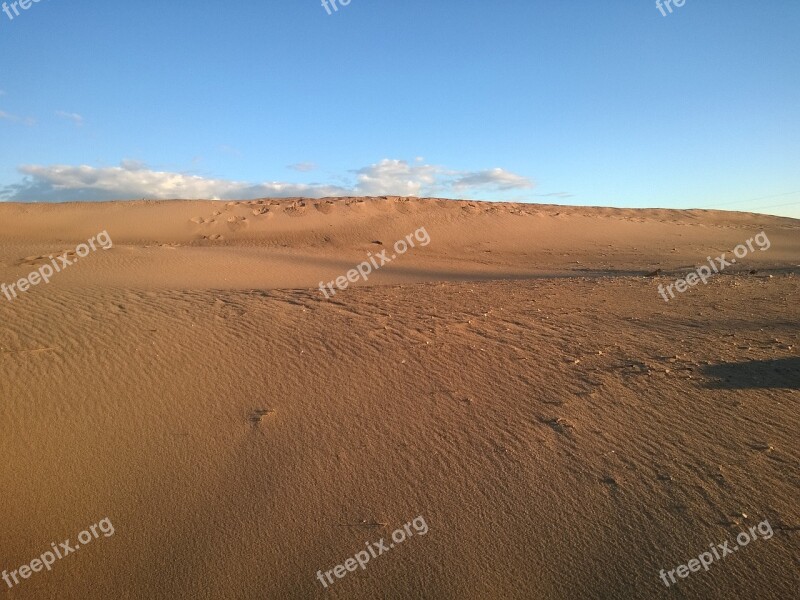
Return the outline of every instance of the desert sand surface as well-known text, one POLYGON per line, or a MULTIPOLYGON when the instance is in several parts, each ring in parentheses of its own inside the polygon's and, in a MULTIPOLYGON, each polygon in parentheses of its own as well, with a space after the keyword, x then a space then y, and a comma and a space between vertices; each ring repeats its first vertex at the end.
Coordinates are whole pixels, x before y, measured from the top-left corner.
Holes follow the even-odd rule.
POLYGON ((0 570, 18 572, 19 584, 0 583, 0 598, 263 599, 506 599, 793 598, 800 587, 800 393, 800 221, 748 213, 594 208, 384 197, 380 198, 25 204, 0 204, 0 283, 13 283, 104 231, 114 246, 96 250, 12 300, 0 296, 0 570), (764 231, 770 240, 707 281, 665 302, 657 290, 764 231), (327 298, 319 288, 423 227, 429 238, 363 279, 327 298), (105 518, 114 528, 24 579, 18 569, 105 518), (667 586, 659 576, 727 541, 737 550, 667 586), (351 572, 328 573, 382 539, 388 549, 351 572), (766 522, 772 532, 739 547, 737 535, 766 522), (411 522, 401 543, 391 534, 411 522))

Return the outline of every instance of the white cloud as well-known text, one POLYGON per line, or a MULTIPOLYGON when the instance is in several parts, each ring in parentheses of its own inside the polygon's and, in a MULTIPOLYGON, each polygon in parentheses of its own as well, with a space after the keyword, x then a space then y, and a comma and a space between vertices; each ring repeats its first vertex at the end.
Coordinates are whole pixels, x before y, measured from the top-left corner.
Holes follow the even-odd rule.
POLYGON ((120 167, 97 168, 88 166, 45 166, 33 165, 23 166, 18 169, 27 178, 23 183, 6 187, 0 194, 7 200, 27 200, 128 199, 143 198, 166 199, 172 198, 193 199, 234 199, 258 197, 278 197, 297 196, 320 197, 330 195, 344 195, 346 191, 334 186, 293 184, 278 182, 255 184, 219 179, 206 178, 194 175, 150 170, 140 163, 124 160, 120 167))
MULTIPOLYGON (((453 171, 443 167, 424 164, 410 164, 406 161, 385 159, 379 163, 356 171, 359 180, 355 188, 358 195, 388 195, 421 196, 449 195, 466 196, 483 192, 531 189, 536 186, 532 180, 500 168, 474 172, 453 171)), ((414 163, 419 163, 422 159, 418 157, 414 163)))
POLYGON ((437 187, 437 178, 443 171, 438 167, 427 165, 410 165, 407 161, 384 159, 379 163, 355 171, 358 181, 355 187, 356 195, 377 196, 386 195, 419 196, 423 190, 432 190, 437 187))
POLYGON ((30 117, 21 117, 17 115, 11 114, 4 111, 0 110, 0 119, 9 121, 15 123, 21 123, 30 126, 35 125, 36 121, 30 117))
POLYGON ((83 124, 84 120, 82 116, 76 113, 72 113, 60 110, 55 112, 56 115, 60 117, 65 119, 70 120, 74 123, 79 126, 83 124))
POLYGON ((458 190, 481 189, 486 189, 503 191, 521 189, 530 189, 534 187, 534 182, 526 178, 500 168, 496 168, 489 170, 464 174, 457 178, 453 183, 454 189, 458 190))
POLYGON ((56 165, 24 165, 17 170, 25 177, 21 182, 0 188, 0 201, 64 201, 150 198, 157 199, 222 199, 226 200, 268 197, 299 197, 364 196, 397 195, 402 196, 444 196, 465 198, 488 191, 506 191, 532 188, 534 184, 531 180, 502 169, 474 172, 453 171, 427 164, 411 164, 402 160, 385 159, 375 164, 353 171, 356 180, 349 185, 345 184, 270 182, 254 183, 204 177, 191 174, 152 170, 141 162, 126 160, 117 167, 103 167, 56 165))

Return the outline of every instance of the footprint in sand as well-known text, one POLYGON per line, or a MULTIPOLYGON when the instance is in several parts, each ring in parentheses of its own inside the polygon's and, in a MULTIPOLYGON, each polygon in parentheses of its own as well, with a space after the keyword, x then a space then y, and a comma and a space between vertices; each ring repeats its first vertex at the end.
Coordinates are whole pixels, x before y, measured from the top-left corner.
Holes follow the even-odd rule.
POLYGON ((240 229, 249 225, 247 218, 240 216, 230 216, 227 220, 228 227, 233 230, 240 229))
POLYGON ((607 474, 600 480, 605 484, 615 489, 620 486, 620 478, 612 475, 611 474, 607 474))
POLYGON ((238 304, 220 299, 216 299, 213 304, 213 311, 217 319, 235 319, 243 316, 247 312, 245 308, 238 304))
POLYGON ((756 442, 750 444, 751 449, 756 451, 767 452, 771 452, 775 449, 773 446, 767 443, 763 442, 756 442))
POLYGON ((275 409, 257 409, 250 414, 249 420, 254 423, 260 423, 268 416, 275 413, 275 409))
POLYGON ((333 210, 333 201, 324 201, 322 202, 318 202, 313 205, 315 209, 323 214, 330 214, 333 210))
POLYGON ((540 419, 541 422, 551 427, 556 432, 567 435, 573 433, 575 426, 569 420, 559 417, 555 417, 553 418, 546 418, 540 419))
POLYGON ((66 255, 69 261, 75 262, 79 259, 76 252, 73 248, 72 250, 63 250, 54 252, 50 255, 30 256, 20 259, 16 262, 15 266, 37 266, 47 262, 48 263, 54 259, 58 261, 57 257, 66 255))
POLYGON ((303 216, 306 211, 306 203, 303 201, 297 201, 288 206, 284 209, 284 213, 288 216, 297 217, 303 216))

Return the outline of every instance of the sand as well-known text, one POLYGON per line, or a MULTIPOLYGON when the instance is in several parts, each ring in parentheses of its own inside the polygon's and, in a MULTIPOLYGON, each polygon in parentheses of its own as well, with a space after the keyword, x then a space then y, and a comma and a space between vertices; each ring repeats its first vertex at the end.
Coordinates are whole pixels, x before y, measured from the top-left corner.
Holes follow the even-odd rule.
POLYGON ((798 491, 800 220, 720 211, 633 210, 390 198, 371 199, 131 202, 45 205, 0 204, 0 282, 10 284, 104 230, 113 242, 10 301, 0 294, 0 570, 13 571, 107 517, 115 528, 10 588, 0 579, 0 594, 12 598, 443 598, 792 598, 800 584, 798 491), (657 290, 763 231, 771 248, 753 251, 710 281, 664 301, 657 290), (328 299, 318 288, 421 228, 430 239, 328 299), (766 520, 773 532, 667 587, 658 573, 668 571, 766 520), (317 577, 345 561, 420 516, 427 526, 369 562, 324 587, 317 577))

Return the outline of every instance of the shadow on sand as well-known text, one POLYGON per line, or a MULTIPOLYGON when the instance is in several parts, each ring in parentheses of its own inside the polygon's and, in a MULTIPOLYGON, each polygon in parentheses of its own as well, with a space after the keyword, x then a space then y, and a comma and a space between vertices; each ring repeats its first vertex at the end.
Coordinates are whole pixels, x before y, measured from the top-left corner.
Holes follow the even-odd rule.
POLYGON ((705 367, 702 373, 719 380, 710 383, 708 387, 728 389, 763 388, 775 388, 800 389, 800 357, 793 358, 727 363, 705 367))

